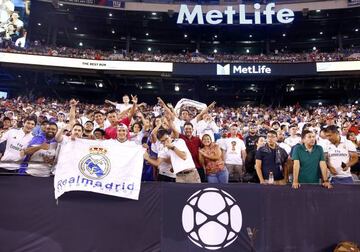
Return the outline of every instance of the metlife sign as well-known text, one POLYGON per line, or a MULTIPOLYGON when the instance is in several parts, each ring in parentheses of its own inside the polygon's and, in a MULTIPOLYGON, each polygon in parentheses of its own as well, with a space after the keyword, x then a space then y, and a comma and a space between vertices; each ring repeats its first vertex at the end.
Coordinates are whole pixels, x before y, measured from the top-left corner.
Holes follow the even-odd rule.
POLYGON ((281 76, 293 76, 316 75, 316 63, 288 63, 290 64, 261 63, 257 64, 245 63, 211 64, 201 64, 203 63, 196 64, 174 63, 173 71, 173 75, 184 76, 202 76, 245 77, 262 76, 260 77, 281 76))
POLYGON ((253 5, 254 10, 252 14, 253 18, 247 17, 246 14, 251 14, 246 12, 246 4, 239 4, 235 10, 233 6, 226 6, 223 12, 219 10, 215 9, 210 10, 204 13, 202 5, 196 5, 190 8, 187 4, 183 4, 180 6, 177 20, 177 24, 195 24, 202 25, 206 24, 213 25, 224 24, 231 25, 235 24, 246 25, 258 24, 256 25, 265 24, 273 24, 275 18, 276 19, 275 23, 288 24, 294 21, 295 14, 291 9, 285 8, 275 11, 275 3, 270 3, 262 7, 258 2, 253 5))
POLYGON ((266 66, 267 65, 259 65, 255 66, 255 65, 245 67, 241 65, 233 65, 227 64, 225 65, 217 64, 217 75, 228 75, 228 76, 232 75, 241 74, 271 74, 271 68, 266 66))

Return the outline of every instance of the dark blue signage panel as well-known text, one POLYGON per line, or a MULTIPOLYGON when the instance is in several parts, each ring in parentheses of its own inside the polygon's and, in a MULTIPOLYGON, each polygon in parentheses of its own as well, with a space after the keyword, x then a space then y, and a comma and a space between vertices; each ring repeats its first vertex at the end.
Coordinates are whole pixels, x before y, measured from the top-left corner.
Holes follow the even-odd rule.
POLYGON ((291 76, 316 75, 316 63, 296 63, 292 64, 290 63, 285 64, 279 63, 280 64, 270 63, 271 64, 263 63, 239 63, 217 64, 194 64, 178 63, 174 63, 173 75, 198 76, 222 76, 235 77, 268 76, 291 76))

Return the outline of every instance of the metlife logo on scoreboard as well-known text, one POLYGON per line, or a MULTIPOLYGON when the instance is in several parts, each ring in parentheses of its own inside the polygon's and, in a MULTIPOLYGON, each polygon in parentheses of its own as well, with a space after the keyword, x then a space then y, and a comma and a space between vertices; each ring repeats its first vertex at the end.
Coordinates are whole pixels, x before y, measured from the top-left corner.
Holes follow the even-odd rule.
POLYGON ((295 63, 297 64, 289 63, 216 63, 174 63, 173 72, 171 73, 175 76, 213 76, 235 78, 244 78, 258 76, 266 77, 277 76, 302 76, 307 75, 307 76, 316 74, 316 64, 312 62, 313 63, 295 63))
POLYGON ((271 68, 265 65, 255 65, 249 66, 235 65, 227 64, 225 65, 217 64, 216 69, 216 75, 225 75, 229 76, 234 75, 243 75, 250 74, 248 75, 255 74, 265 74, 263 75, 271 74, 271 68))

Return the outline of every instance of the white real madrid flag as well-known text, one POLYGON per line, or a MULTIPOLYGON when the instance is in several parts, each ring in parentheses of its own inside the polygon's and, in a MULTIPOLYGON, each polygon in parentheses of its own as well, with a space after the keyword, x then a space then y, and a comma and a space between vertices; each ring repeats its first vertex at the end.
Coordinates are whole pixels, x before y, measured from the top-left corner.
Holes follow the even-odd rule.
POLYGON ((143 164, 143 155, 145 150, 140 146, 128 141, 124 143, 120 143, 115 140, 109 140, 101 141, 78 139, 73 141, 68 138, 64 138, 60 150, 55 172, 54 184, 55 190, 55 199, 59 198, 64 193, 70 191, 87 191, 104 194, 127 198, 138 200, 140 191, 141 180, 143 164))

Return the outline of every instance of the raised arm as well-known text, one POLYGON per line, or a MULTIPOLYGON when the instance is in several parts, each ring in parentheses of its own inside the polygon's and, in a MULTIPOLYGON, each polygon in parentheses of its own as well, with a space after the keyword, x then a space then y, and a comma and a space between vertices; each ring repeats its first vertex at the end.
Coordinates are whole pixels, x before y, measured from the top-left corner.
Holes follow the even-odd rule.
POLYGON ((137 107, 138 99, 136 95, 135 96, 131 95, 131 100, 133 104, 128 115, 128 118, 131 120, 133 117, 137 109, 137 107))
POLYGON ((105 103, 109 104, 115 107, 117 106, 117 103, 109 100, 105 100, 105 103))
POLYGON ((76 107, 79 102, 74 99, 70 100, 70 105, 69 122, 70 128, 72 128, 76 122, 75 117, 76 119, 76 107))
POLYGON ((203 115, 206 113, 208 113, 209 110, 213 108, 216 104, 215 100, 214 102, 213 102, 199 113, 196 117, 196 121, 199 122, 201 120, 202 120, 203 115))
POLYGON ((165 109, 166 112, 170 115, 175 118, 176 116, 173 112, 165 103, 160 97, 157 97, 159 103, 161 107, 165 109))

